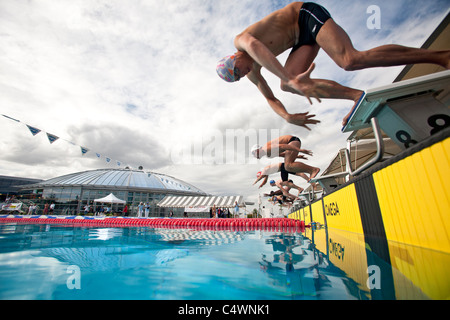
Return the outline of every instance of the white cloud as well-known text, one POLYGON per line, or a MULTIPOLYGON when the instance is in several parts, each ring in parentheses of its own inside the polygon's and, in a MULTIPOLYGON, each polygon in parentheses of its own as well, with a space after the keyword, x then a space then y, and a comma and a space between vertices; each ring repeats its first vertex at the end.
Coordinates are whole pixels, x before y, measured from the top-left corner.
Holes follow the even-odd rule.
MULTIPOLYGON (((136 167, 142 165, 146 169, 169 174, 215 194, 242 194, 255 202, 259 189, 252 185, 257 169, 268 161, 257 164, 195 165, 177 165, 172 162, 171 154, 202 138, 204 147, 217 130, 236 129, 279 129, 281 134, 297 134, 302 140, 304 148, 314 150, 314 155, 307 164, 325 168, 338 149, 344 146, 346 135, 340 133, 340 121, 351 106, 351 102, 328 100, 310 106, 303 98, 279 91, 279 81, 272 74, 265 74, 276 95, 283 101, 290 112, 312 112, 323 122, 310 131, 287 124, 272 111, 258 91, 249 81, 243 80, 236 84, 227 84, 217 77, 214 66, 221 57, 234 52, 233 39, 242 29, 290 1, 215 0, 131 1, 3 1, 0 5, 0 69, 1 113, 21 120, 22 125, 1 117, 0 174, 38 178, 49 178, 63 174, 106 166, 105 161, 94 156, 96 152, 136 167), (91 149, 87 155, 82 156, 78 147, 61 139, 50 146, 43 132, 33 137, 23 123, 29 124, 91 149)), ((388 43, 420 46, 444 17, 446 2, 437 0, 417 3, 412 1, 338 1, 320 1, 349 34, 357 48, 365 49, 388 43), (379 31, 366 29, 367 7, 372 4, 381 6, 382 27, 379 31)), ((312 76, 332 79, 346 85, 363 89, 391 82, 402 68, 380 68, 351 72, 340 70, 324 52, 316 58, 317 67, 312 76)), ((279 59, 283 62, 287 58, 285 53, 279 59)))

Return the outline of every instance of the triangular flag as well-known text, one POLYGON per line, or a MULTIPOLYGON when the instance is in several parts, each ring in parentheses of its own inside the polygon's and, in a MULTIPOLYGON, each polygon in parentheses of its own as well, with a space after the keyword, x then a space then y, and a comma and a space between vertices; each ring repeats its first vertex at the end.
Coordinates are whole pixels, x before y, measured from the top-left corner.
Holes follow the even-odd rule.
POLYGON ((46 133, 50 143, 52 144, 54 142, 60 138, 52 134, 46 133))
POLYGON ((34 137, 36 135, 40 132, 41 132, 41 130, 37 128, 27 125, 28 128, 34 137))
POLYGON ((84 147, 80 146, 82 154, 83 155, 85 154, 90 150, 84 147))
POLYGON ((110 158, 106 157, 106 160, 108 163, 112 160, 110 158))
POLYGON ((99 158, 102 156, 98 153, 96 153, 96 156, 99 158))
POLYGON ((118 161, 117 160, 117 165, 120 166, 122 164, 118 161))

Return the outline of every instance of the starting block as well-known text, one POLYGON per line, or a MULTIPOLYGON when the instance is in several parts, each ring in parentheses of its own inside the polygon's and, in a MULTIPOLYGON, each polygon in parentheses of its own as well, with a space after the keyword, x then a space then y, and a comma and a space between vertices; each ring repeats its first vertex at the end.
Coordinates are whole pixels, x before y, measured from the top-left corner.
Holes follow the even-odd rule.
MULTIPOLYGON (((395 83, 386 86, 368 90, 364 93, 345 126, 342 128, 342 132, 350 132, 372 126, 375 133, 380 133, 380 129, 394 141, 400 148, 404 150, 438 132, 450 126, 450 70, 444 71, 395 83)), ((375 134, 378 142, 378 150, 376 159, 369 164, 372 165, 383 157, 383 147, 381 134, 375 134)), ((356 175, 364 170, 369 166, 365 166, 362 170, 355 172, 348 171, 352 175, 356 175)))

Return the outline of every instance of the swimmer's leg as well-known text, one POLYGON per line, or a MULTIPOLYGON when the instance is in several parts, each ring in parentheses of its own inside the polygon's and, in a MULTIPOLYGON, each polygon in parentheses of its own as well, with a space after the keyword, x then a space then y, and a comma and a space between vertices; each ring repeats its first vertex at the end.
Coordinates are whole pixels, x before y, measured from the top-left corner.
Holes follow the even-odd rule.
MULTIPOLYGON (((298 156, 298 151, 287 150, 286 149, 284 158, 285 160, 285 167, 286 165, 288 166, 293 163, 294 163, 298 156)), ((299 149, 301 148, 301 142, 296 140, 294 141, 289 142, 289 145, 293 146, 299 149)))
POLYGON ((285 170, 291 173, 295 173, 297 175, 301 176, 300 173, 308 173, 309 175, 309 179, 307 179, 308 181, 313 178, 320 172, 320 168, 310 166, 301 162, 296 162, 289 164, 285 164, 285 170))
MULTIPOLYGON (((311 79, 316 89, 316 93, 318 94, 318 98, 343 99, 355 101, 361 94, 359 90, 344 86, 334 81, 325 79, 311 79)), ((317 44, 312 45, 305 45, 290 54, 285 65, 285 69, 291 74, 299 76, 308 70, 317 55, 320 48, 317 44)), ((290 87, 283 80, 281 83, 281 90, 295 94, 299 94, 299 92, 290 87)))
POLYGON ((307 181, 309 182, 310 179, 306 174, 302 173, 296 173, 296 175, 301 177, 307 181))
POLYGON ((442 51, 437 51, 425 49, 407 47, 399 45, 385 45, 364 51, 359 51, 355 49, 347 33, 332 19, 328 19, 318 33, 316 40, 319 45, 336 63, 340 67, 348 71, 376 67, 383 67, 421 63, 430 63, 439 65, 447 69, 450 69, 450 50, 442 51))

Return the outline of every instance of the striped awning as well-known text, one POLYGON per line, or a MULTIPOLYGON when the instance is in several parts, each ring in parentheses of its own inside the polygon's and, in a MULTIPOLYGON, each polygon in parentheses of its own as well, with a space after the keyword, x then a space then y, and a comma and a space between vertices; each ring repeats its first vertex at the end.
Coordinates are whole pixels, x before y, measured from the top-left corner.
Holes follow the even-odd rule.
POLYGON ((235 206, 236 201, 240 207, 246 206, 242 196, 167 196, 157 204, 160 207, 178 208, 185 207, 212 207, 214 206, 224 208, 231 208, 235 206))

